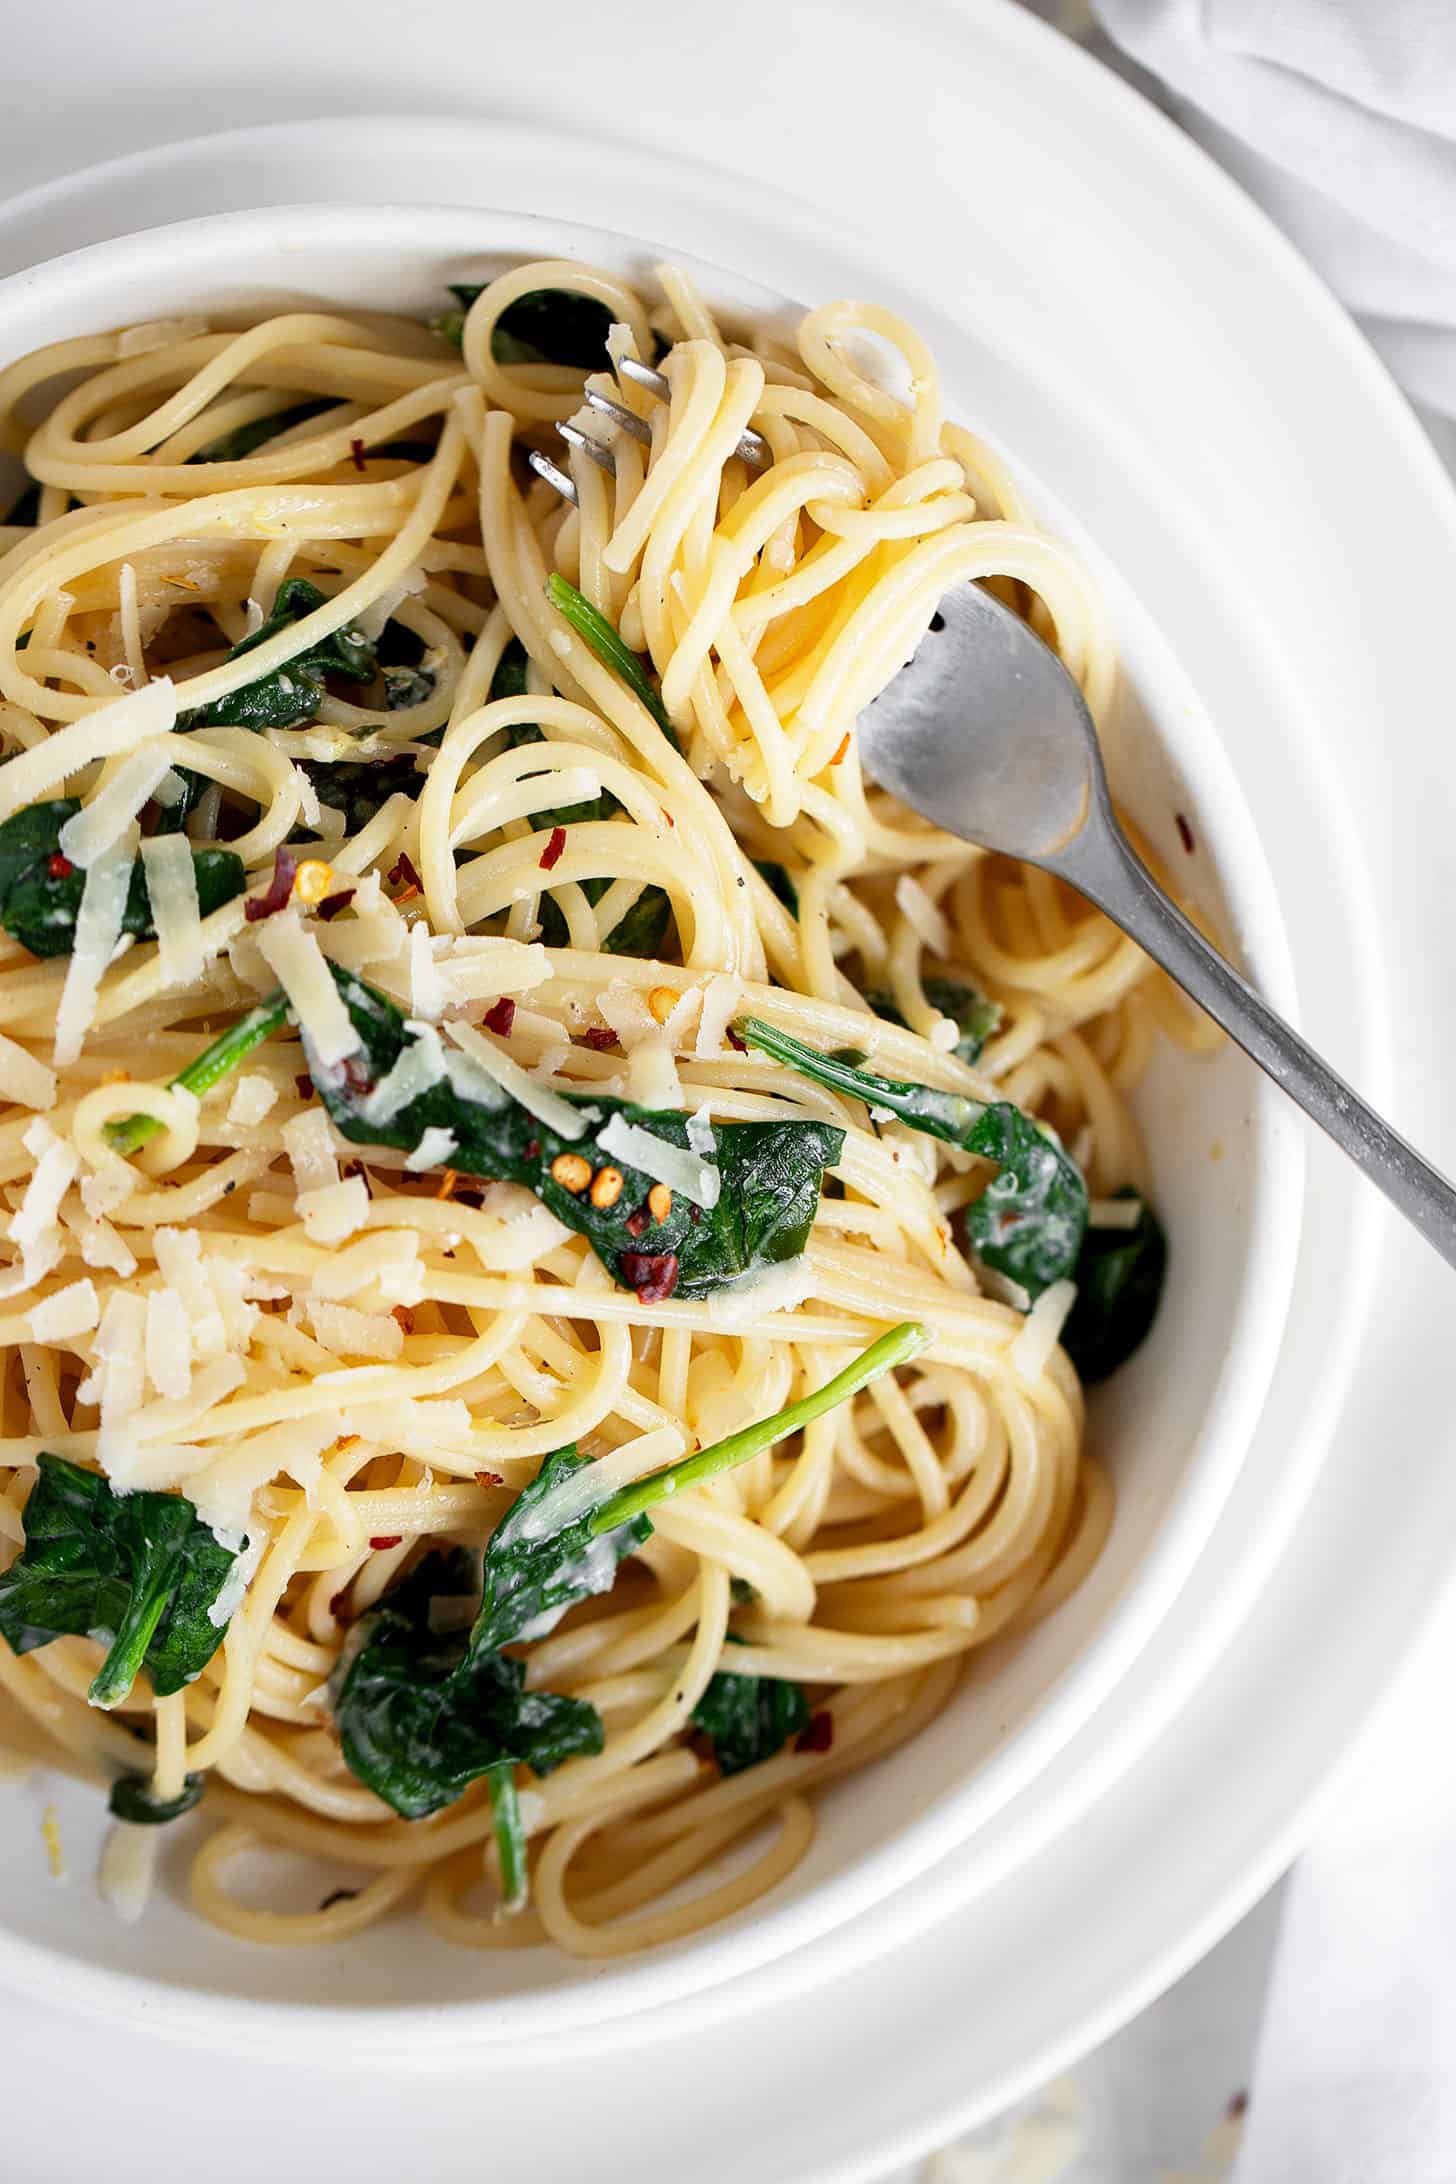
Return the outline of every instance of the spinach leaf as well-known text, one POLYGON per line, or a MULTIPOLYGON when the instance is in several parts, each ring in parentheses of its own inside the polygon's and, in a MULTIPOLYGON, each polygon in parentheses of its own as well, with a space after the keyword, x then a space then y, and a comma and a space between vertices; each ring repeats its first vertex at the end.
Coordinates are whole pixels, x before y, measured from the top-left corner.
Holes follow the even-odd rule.
POLYGON ((284 432, 335 406, 330 399, 323 398, 298 404, 250 421, 208 443, 188 459, 192 465, 243 460, 252 455, 257 449, 284 432))
POLYGON ((1087 1194, 1082 1176, 1051 1131, 1006 1101, 983 1104, 956 1094, 879 1076, 813 1048, 762 1020, 747 1018, 735 1027, 741 1038, 810 1079, 895 1116, 909 1125, 995 1163, 999 1172, 967 1214, 968 1237, 983 1263, 1019 1286, 1031 1300, 1054 1281, 1072 1275, 1086 1228, 1087 1194))
POLYGON ((110 1812, 117 1818, 135 1825, 156 1825, 168 1823, 194 1808, 204 1794, 205 1780, 202 1774, 188 1773, 182 1791, 170 1799, 157 1799, 153 1793, 150 1778, 143 1775, 129 1775, 119 1778, 112 1786, 108 1801, 110 1812))
MULTIPOLYGON (((720 1671, 713 1675, 690 1715, 695 1726, 708 1738, 721 1774, 727 1777, 775 1756, 784 1744, 807 1728, 810 1711, 804 1687, 795 1680, 720 1671)), ((730 1634, 729 1643, 740 1643, 730 1634)))
POLYGON ((474 1590, 473 1556, 459 1550, 427 1556, 362 1622, 363 1645, 336 1670, 334 1708, 345 1759, 354 1774, 404 1818, 421 1819, 454 1801, 470 1783, 499 1765, 524 1763, 543 1776, 571 1755, 600 1751, 605 1740, 601 1719, 589 1703, 555 1694, 525 1691, 525 1663, 474 1643, 463 1630, 437 1632, 431 1628, 431 1601, 469 1596, 474 1590))
POLYGON ((613 1588, 619 1562, 649 1537, 653 1526, 640 1514, 606 1535, 594 1535, 587 1515, 552 1533, 538 1536, 536 1525, 543 1500, 568 1476, 591 1466, 572 1444, 547 1456, 534 1480, 520 1494, 494 1532, 484 1554, 482 1607, 471 1634, 471 1648, 494 1648, 543 1636, 577 1601, 613 1588))
POLYGON ((456 1171, 522 1183, 566 1225, 584 1236, 615 1278, 652 1300, 674 1294, 690 1299, 710 1294, 735 1277, 795 1256, 802 1250, 819 1198, 823 1170, 841 1156, 844 1132, 816 1122, 794 1120, 722 1124, 715 1131, 722 1190, 714 1208, 696 1208, 679 1192, 662 1218, 651 1217, 646 1204, 654 1179, 598 1147, 600 1132, 617 1113, 673 1147, 688 1149, 688 1118, 681 1113, 645 1110, 599 1095, 573 1097, 572 1104, 588 1109, 589 1130, 578 1139, 565 1138, 504 1094, 492 1106, 457 1088, 470 1074, 458 1067, 383 1122, 369 1122, 362 1111, 369 1093, 414 1039, 399 1008, 353 974, 333 966, 333 976, 364 1047, 363 1063, 343 1071, 309 1068, 333 1123, 351 1141, 413 1151, 427 1128, 445 1129, 455 1141, 448 1163, 456 1171), (562 1155, 581 1155, 594 1175, 606 1165, 623 1178, 612 1204, 593 1206, 587 1188, 574 1191, 552 1171, 562 1155))
POLYGON ((376 761, 301 761, 301 767, 323 802, 344 812, 346 832, 351 836, 361 831, 390 797, 401 792, 415 799, 424 786, 425 776, 417 770, 414 754, 409 752, 376 761))
POLYGON ((38 1458, 39 1475, 24 1510, 26 1540, 23 1552, 0 1579, 0 1632, 19 1655, 65 1634, 86 1635, 109 1648, 89 1691, 91 1704, 110 1709, 126 1699, 141 1668, 147 1668, 155 1695, 168 1696, 196 1678, 220 1644, 225 1628, 208 1617, 236 1560, 184 1497, 147 1491, 117 1495, 105 1479, 46 1452, 38 1458))
POLYGON ((799 914, 799 898, 797 889, 785 866, 777 861, 754 859, 754 865, 775 896, 796 919, 799 914))
MULTIPOLYGON (((1062 1344, 1084 1383, 1092 1384, 1110 1375, 1144 1340, 1158 1311, 1166 1269, 1167 1251, 1164 1229, 1145 1202, 1134 1229, 1088 1228, 1076 1266, 1077 1297, 1062 1332, 1062 1344)), ((1115 1195, 1130 1199, 1138 1195, 1126 1188, 1115 1195)))
MULTIPOLYGON (((972 986, 960 980, 931 978, 924 983, 924 992, 931 1006, 956 1024, 958 1036, 953 1052, 966 1064, 975 1064, 987 1043, 1000 1027, 1003 1013, 1000 1004, 987 999, 972 986)), ((876 991, 866 991, 864 998, 876 1015, 882 1019, 903 1026, 906 1021, 890 995, 876 991)))
MULTIPOLYGON (((590 371, 607 365, 606 341, 612 322, 612 312, 596 298, 566 289, 550 288, 525 293, 508 306, 496 321, 492 336, 492 357, 499 364, 550 363, 590 371)), ((429 321, 433 330, 457 349, 462 346, 464 318, 486 284, 449 283, 450 291, 457 299, 460 309, 444 313, 429 321)))
POLYGON ((393 711, 409 710, 428 701, 435 689, 435 676, 430 672, 407 666, 388 666, 383 671, 386 710, 393 711))
MULTIPOLYGON (((78 799, 62 798, 27 806, 0 826, 0 925, 38 958, 60 957, 71 954, 86 874, 60 852, 60 830, 80 808, 78 799)), ((206 849, 192 852, 201 915, 206 916, 244 891, 247 879, 241 859, 230 850, 206 849)), ((140 857, 133 862, 122 926, 123 932, 144 940, 156 937, 145 870, 140 857)))
MULTIPOLYGON (((603 952, 650 958, 661 955, 671 919, 671 900, 662 888, 650 883, 602 942, 603 952)), ((605 789, 597 799, 535 813, 530 822, 533 830, 550 832, 556 826, 611 817, 622 808, 615 796, 605 789)), ((492 679, 489 700, 526 694, 528 654, 516 638, 509 640, 492 679)), ((569 944, 569 932, 563 912, 549 894, 542 895, 539 914, 542 940, 548 947, 563 947, 569 944)), ((521 721, 507 731, 508 744, 513 748, 544 741, 543 733, 536 723, 521 721)), ((604 876, 592 876, 579 883, 588 902, 594 906, 602 898, 611 882, 604 876)))
POLYGON ((508 1916, 522 1910, 528 1901, 529 1881, 525 1827, 516 1786, 514 1765, 503 1759, 486 1770, 491 1801, 493 1830, 500 1864, 502 1909, 508 1916))
MULTIPOLYGON (((179 729, 216 726, 238 726, 254 731, 295 726, 312 718, 324 693, 326 676, 333 674, 358 684, 373 680, 376 664, 376 645, 352 624, 346 624, 269 674, 179 718, 179 729)), ((280 586, 272 612, 255 632, 241 640, 227 655, 228 662, 239 659, 325 604, 325 594, 304 578, 290 578, 280 586)))

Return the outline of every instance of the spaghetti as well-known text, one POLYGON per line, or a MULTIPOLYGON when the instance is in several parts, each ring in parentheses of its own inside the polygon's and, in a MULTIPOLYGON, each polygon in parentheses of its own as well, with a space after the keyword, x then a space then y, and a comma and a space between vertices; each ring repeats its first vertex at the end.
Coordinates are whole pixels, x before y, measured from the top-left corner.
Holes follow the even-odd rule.
POLYGON ((0 1685, 65 1751, 129 1775, 121 1827, 202 1804, 191 1893, 202 1916, 257 1942, 343 1937, 413 1901, 450 1941, 607 1955, 668 1941, 751 1904, 805 1854, 818 1790, 903 1744, 948 1700, 972 1652, 1057 1605, 1093 1562, 1110 1517, 1108 1484, 1082 1449, 1082 1386, 1058 1335, 1146 1218, 1128 1093, 1160 1028, 1192 1046, 1204 1035, 1133 945, 1058 884, 935 831, 862 778, 852 728, 959 580, 989 583, 1051 639, 1098 711, 1115 668, 1083 571, 1031 522, 999 459, 944 415, 935 363, 908 325, 858 303, 811 311, 792 342, 726 336, 687 279, 667 268, 652 307, 610 272, 551 262, 510 271, 437 323, 303 310, 244 325, 185 319, 57 344, 0 374, 0 408, 34 491, 0 540, 0 1561, 0 1685), (365 1878, 313 1912, 260 1908, 230 1885, 239 1853, 261 1844, 314 1853, 365 1878), (1007 1240, 1054 1149, 1057 1187, 1078 1193, 1078 1264, 1029 1277, 1007 1240), (731 1448, 721 1472, 568 1556, 568 1529, 704 1448, 731 1448), (932 1340, 840 1401, 747 1443, 743 1430, 815 1395, 908 1313, 932 1340), (567 456, 575 506, 532 478, 522 458, 571 418, 611 457, 567 456), (100 1559, 85 1606, 61 1597, 51 1509, 100 1559), (646 446, 582 406, 583 376, 641 419, 646 446), (493 1588, 544 1586, 534 1621, 492 1611, 493 1588), (923 1088, 955 1127, 907 1120, 895 1090, 923 1088), (661 357, 666 402, 608 368, 661 357), (754 472, 737 450, 752 428, 772 459, 754 472))

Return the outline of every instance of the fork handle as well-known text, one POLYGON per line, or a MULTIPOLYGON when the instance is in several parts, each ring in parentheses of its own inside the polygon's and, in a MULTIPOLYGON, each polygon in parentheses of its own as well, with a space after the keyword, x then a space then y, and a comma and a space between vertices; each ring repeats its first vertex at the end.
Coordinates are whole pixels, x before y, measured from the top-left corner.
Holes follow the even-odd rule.
POLYGON ((1451 1266, 1456 1267, 1456 1189, 1352 1089, 1211 946, 1169 898, 1138 857, 1108 809, 1094 798, 1092 811, 1078 835, 1044 865, 1072 884, 1140 945, 1334 1141, 1451 1266))

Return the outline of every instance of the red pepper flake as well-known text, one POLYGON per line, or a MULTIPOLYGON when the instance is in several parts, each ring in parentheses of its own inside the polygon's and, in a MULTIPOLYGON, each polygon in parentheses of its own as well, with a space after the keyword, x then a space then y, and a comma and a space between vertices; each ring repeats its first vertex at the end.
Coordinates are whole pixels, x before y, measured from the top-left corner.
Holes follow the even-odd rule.
POLYGON ((74 863, 59 852, 50 855, 47 861, 47 869, 49 877, 54 880, 62 880, 71 877, 75 870, 74 863))
POLYGON ((291 898, 299 861, 286 844, 280 844, 275 853, 274 872, 264 895, 247 898, 245 905, 245 917, 248 922, 259 922, 283 910, 291 898))
POLYGON ((539 859, 540 868, 548 871, 554 868, 564 850, 566 838, 566 828, 557 824, 552 830, 547 843, 539 859))
POLYGON ((539 1157, 541 1150, 540 1139, 534 1137, 526 1142, 525 1153, 527 1158, 534 1159, 539 1157))
POLYGON ((402 1305, 397 1305, 391 1308, 391 1316, 406 1335, 412 1334, 414 1330, 414 1315, 410 1309, 402 1305))
POLYGON ((650 1253, 627 1251, 620 1255, 619 1263, 625 1283, 646 1303, 664 1302, 671 1297, 676 1287, 679 1273, 679 1261, 676 1252, 650 1253))
POLYGON ((635 1239, 643 1234, 649 1223, 649 1214, 645 1208, 640 1207, 627 1216, 624 1224, 629 1234, 635 1239))
POLYGON ((502 1486, 504 1482, 503 1476, 488 1470, 477 1470, 474 1474, 475 1482, 483 1488, 493 1488, 502 1486))
POLYGON ((341 1065, 346 1088, 358 1097, 367 1097, 374 1089, 375 1079, 365 1064, 355 1054, 346 1057, 341 1065))
POLYGON ((370 1548, 376 1550, 387 1550, 398 1546, 402 1540, 402 1535, 379 1535, 370 1537, 369 1544, 370 1548))
POLYGON ((503 1037, 509 1036, 512 1030, 517 1005, 514 998, 502 997, 495 1002, 483 1019, 486 1028, 503 1037))
POLYGON ((801 1753, 817 1753, 830 1751, 833 1743, 834 1722, 832 1714, 827 1711, 819 1711, 813 1715, 797 1740, 795 1749, 801 1753))
POLYGON ((738 1052, 743 1053, 748 1051, 746 1043, 731 1026, 726 1029, 727 1040, 731 1048, 738 1052))
POLYGON ((314 1096, 315 1088, 311 1076, 307 1073, 300 1073, 294 1077, 295 1089, 298 1097, 306 1102, 314 1096))
POLYGON ((407 853, 402 851, 386 877, 390 886, 402 886, 405 893, 393 899, 397 901, 409 899, 423 890, 419 874, 407 853))
POLYGON ((846 731, 839 746, 830 761, 831 767, 840 764, 848 752, 850 741, 850 733, 846 731))
POLYGON ((346 1586, 329 1599, 329 1613, 337 1621, 342 1622, 348 1620, 349 1598, 349 1588, 346 1586))
POLYGON ((316 907, 316 915, 328 923, 351 903, 357 891, 351 887, 332 894, 322 899, 316 907))
POLYGON ((688 1201, 690 1221, 695 1225, 699 1224, 702 1217, 701 1208, 696 1202, 688 1201))
POLYGON ((362 438, 351 438, 350 445, 350 454, 355 467, 361 474, 365 469, 365 444, 362 438))
POLYGON ((618 1045, 618 1035, 609 1025, 590 1026, 581 1034, 579 1043, 594 1051, 603 1051, 618 1045))
POLYGON ((1185 815, 1181 811, 1175 814, 1175 821, 1183 848, 1190 855, 1195 852, 1196 845, 1192 829, 1185 815))
POLYGON ((666 822, 668 827, 675 830, 675 820, 671 812, 664 807, 660 807, 661 813, 666 822))

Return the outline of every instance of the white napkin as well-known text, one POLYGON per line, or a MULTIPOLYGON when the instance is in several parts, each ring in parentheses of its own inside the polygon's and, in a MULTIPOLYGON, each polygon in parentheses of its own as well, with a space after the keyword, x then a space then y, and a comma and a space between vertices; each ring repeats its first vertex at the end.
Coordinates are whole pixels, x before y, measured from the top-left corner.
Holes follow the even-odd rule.
POLYGON ((1274 217, 1352 311, 1409 394, 1432 409, 1456 414, 1456 4, 1451 0, 1092 0, 1116 45, 1169 87, 1177 117, 1274 217))
POLYGON ((1254 2077, 1237 2184, 1450 2184, 1456 2176, 1456 1740, 1452 1734, 1452 1691, 1456 1676, 1456 1592, 1454 1586, 1342 1778, 1290 1880, 1254 2077))

